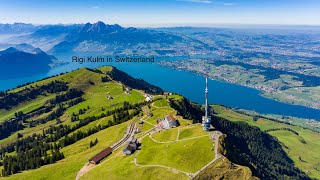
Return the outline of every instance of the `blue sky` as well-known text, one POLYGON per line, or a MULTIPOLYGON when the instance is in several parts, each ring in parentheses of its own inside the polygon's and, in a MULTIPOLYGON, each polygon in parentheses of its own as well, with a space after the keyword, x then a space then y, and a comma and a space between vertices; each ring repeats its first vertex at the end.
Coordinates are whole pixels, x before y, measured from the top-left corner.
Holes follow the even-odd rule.
POLYGON ((222 24, 282 24, 305 25, 320 25, 320 0, 90 0, 88 1, 64 0, 0 0, 0 23, 5 23, 22 22, 39 24, 76 23, 95 22, 100 20, 112 24, 116 23, 126 26, 156 26, 197 25, 222 24))

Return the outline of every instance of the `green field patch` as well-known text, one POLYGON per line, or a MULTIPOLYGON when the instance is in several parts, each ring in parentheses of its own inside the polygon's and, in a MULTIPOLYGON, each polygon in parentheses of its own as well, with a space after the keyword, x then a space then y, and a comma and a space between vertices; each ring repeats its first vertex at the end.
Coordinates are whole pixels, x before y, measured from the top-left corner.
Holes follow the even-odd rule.
POLYGON ((169 107, 169 104, 166 99, 161 99, 156 101, 155 101, 153 105, 157 107, 169 107))
POLYGON ((110 66, 103 66, 96 69, 100 70, 103 74, 104 72, 104 74, 111 71, 112 69, 112 67, 110 66))
POLYGON ((178 135, 178 128, 173 128, 166 130, 162 130, 161 132, 153 134, 152 137, 157 141, 162 142, 173 141, 177 139, 178 135))
POLYGON ((106 83, 102 84, 104 85, 90 87, 87 92, 86 92, 84 97, 86 100, 68 109, 67 112, 69 115, 74 114, 72 113, 78 114, 80 109, 87 109, 85 113, 79 116, 81 120, 82 119, 83 119, 90 116, 94 116, 102 114, 104 111, 108 111, 123 107, 123 102, 126 101, 130 103, 130 104, 134 104, 139 103, 144 101, 144 97, 143 96, 140 92, 133 90, 129 95, 124 93, 122 90, 122 86, 117 83, 113 82, 110 82, 106 83), (114 98, 110 100, 106 97, 111 96, 114 98))
POLYGON ((89 82, 89 80, 92 82, 96 83, 94 84, 99 84, 101 81, 102 74, 98 74, 94 72, 92 72, 86 68, 81 68, 83 69, 76 70, 66 74, 64 74, 60 76, 51 77, 51 78, 38 81, 39 82, 32 83, 28 85, 20 87, 10 91, 11 92, 16 92, 20 91, 25 88, 33 86, 33 87, 38 86, 44 85, 56 80, 67 82, 69 87, 71 88, 75 88, 83 90, 85 90, 87 87, 92 86, 89 82))
POLYGON ((194 125, 192 126, 188 126, 182 127, 180 128, 179 139, 184 139, 188 138, 201 136, 208 135, 208 132, 205 132, 202 127, 201 125, 194 125))
POLYGON ((177 117, 177 119, 179 122, 180 126, 185 126, 190 125, 193 123, 191 122, 193 121, 184 119, 181 117, 177 117))
POLYGON ((170 99, 179 100, 182 100, 183 97, 179 95, 173 94, 175 95, 171 95, 167 97, 170 99))
POLYGON ((154 126, 148 123, 144 123, 142 128, 142 132, 146 132, 153 128, 154 128, 154 126))
POLYGON ((157 143, 152 140, 148 137, 147 137, 142 140, 142 145, 141 150, 137 156, 137 163, 145 165, 162 165, 178 169, 183 171, 190 172, 195 172, 214 159, 214 152, 215 151, 211 150, 213 142, 211 141, 209 137, 203 137, 195 139, 178 142, 167 143, 161 144, 163 143, 157 143))

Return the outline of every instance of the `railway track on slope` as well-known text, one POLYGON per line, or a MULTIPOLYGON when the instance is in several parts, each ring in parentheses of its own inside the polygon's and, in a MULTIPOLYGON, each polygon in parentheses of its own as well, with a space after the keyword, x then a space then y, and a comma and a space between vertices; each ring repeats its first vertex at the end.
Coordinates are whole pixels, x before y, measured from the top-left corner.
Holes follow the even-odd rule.
POLYGON ((136 118, 128 127, 127 130, 125 137, 123 138, 119 141, 110 147, 114 150, 113 151, 117 149, 126 142, 127 142, 128 139, 133 136, 133 135, 135 124, 138 120, 140 118, 136 118))

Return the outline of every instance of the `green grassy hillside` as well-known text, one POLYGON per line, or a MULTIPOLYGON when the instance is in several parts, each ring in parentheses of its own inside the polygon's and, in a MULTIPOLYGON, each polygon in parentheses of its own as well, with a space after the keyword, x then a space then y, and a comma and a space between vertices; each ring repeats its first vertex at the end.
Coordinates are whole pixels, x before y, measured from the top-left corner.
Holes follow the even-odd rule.
POLYGON ((222 117, 234 122, 245 122, 250 125, 258 127, 262 130, 267 132, 271 135, 277 138, 281 143, 283 148, 289 156, 294 162, 295 166, 307 173, 311 177, 315 178, 320 179, 320 153, 316 150, 320 148, 320 133, 315 132, 301 127, 272 121, 264 118, 260 118, 254 121, 252 116, 247 115, 236 112, 222 106, 215 105, 213 108, 215 113, 217 113, 217 116, 222 117))
MULTIPOLYGON (((27 90, 32 92, 54 81, 64 82, 69 90, 75 88, 83 92, 81 101, 69 104, 76 99, 71 98, 56 105, 52 104, 57 97, 65 94, 67 90, 56 92, 47 91, 37 96, 18 103, 18 105, 10 109, 0 109, 0 117, 3 122, 11 118, 17 118, 22 127, 21 129, 13 130, 9 136, 0 140, 0 147, 4 148, 2 155, 15 157, 20 152, 4 149, 19 141, 26 141, 28 137, 35 140, 36 135, 41 135, 44 143, 49 140, 49 145, 60 145, 59 152, 63 153, 64 157, 56 162, 40 166, 34 169, 24 170, 5 178, 12 179, 74 179, 79 171, 88 161, 93 156, 105 148, 112 145, 123 137, 128 125, 136 118, 145 120, 142 131, 134 136, 141 139, 142 146, 136 155, 137 164, 134 163, 134 156, 125 156, 121 151, 123 146, 96 167, 84 175, 80 179, 104 179, 103 173, 109 174, 109 179, 125 179, 129 176, 133 179, 148 179, 152 178, 171 179, 190 179, 185 172, 193 173, 215 158, 212 148, 214 143, 210 138, 208 133, 203 132, 200 125, 192 125, 192 121, 177 115, 177 111, 170 106, 169 100, 179 101, 183 98, 177 95, 167 96, 157 95, 154 102, 147 103, 136 116, 134 113, 139 110, 139 106, 128 110, 131 119, 122 121, 119 113, 124 106, 145 103, 144 91, 149 88, 147 83, 140 81, 143 85, 141 89, 133 89, 128 93, 124 92, 127 87, 122 82, 112 80, 108 73, 113 70, 110 66, 96 69, 81 69, 68 73, 43 80, 12 90, 7 93, 19 94, 27 90), (170 130, 157 132, 150 136, 144 136, 155 127, 158 118, 163 118, 168 114, 172 114, 178 119, 181 126, 170 130), (42 123, 29 124, 47 117, 60 107, 64 108, 61 114, 42 123), (69 132, 54 140, 50 138, 62 133, 52 128, 62 127, 62 125, 70 128, 69 132), (25 119, 21 120, 14 114, 20 111, 24 114, 25 119), (33 113, 38 112, 44 107, 51 107, 46 113, 33 113), (147 117, 143 110, 152 112, 152 117, 147 117), (98 143, 90 148, 89 144, 97 139, 98 143), (83 137, 78 135, 94 132, 83 137), (72 140, 73 137, 74 141, 66 143, 67 139, 72 140), (158 165, 166 167, 154 167, 158 165)), ((48 149, 45 157, 50 157, 54 154, 48 149)), ((150 92, 158 91, 157 87, 152 86, 150 92)), ((134 79, 130 79, 129 85, 134 83, 134 79)), ((4 170, 4 166, 0 166, 0 170, 4 170)))
MULTIPOLYGON (((104 149, 119 141, 124 136, 128 126, 132 122, 136 122, 135 126, 141 131, 133 135, 141 142, 141 148, 132 155, 127 156, 122 153, 123 145, 95 167, 83 175, 79 179, 105 179, 107 174, 108 179, 172 179, 188 179, 192 176, 198 178, 216 178, 227 177, 231 179, 253 179, 252 174, 249 168, 237 165, 231 162, 224 157, 220 158, 214 151, 217 146, 214 138, 215 132, 204 132, 200 124, 196 124, 203 113, 200 106, 192 104, 184 97, 177 95, 165 96, 161 94, 162 90, 141 80, 137 80, 108 66, 95 69, 84 68, 72 72, 49 78, 14 89, 8 92, 0 98, 0 167, 0 171, 9 179, 75 179, 81 168, 85 166, 89 159, 104 149), (169 114, 173 115, 178 121, 180 126, 167 130, 156 129, 157 120, 169 114), (149 102, 145 101, 146 92, 153 94, 153 101, 149 102), (10 106, 1 105, 1 101, 7 102, 14 101, 10 106), (97 144, 92 145, 96 140, 97 144), (122 77, 127 77, 128 81, 122 77)), ((222 117, 234 122, 241 121, 260 128, 278 139, 289 156, 294 161, 295 166, 307 173, 310 177, 319 178, 319 153, 315 150, 320 148, 319 142, 320 138, 318 133, 295 126, 280 123, 261 118, 256 121, 250 116, 238 113, 221 106, 214 106, 215 116, 222 117)))

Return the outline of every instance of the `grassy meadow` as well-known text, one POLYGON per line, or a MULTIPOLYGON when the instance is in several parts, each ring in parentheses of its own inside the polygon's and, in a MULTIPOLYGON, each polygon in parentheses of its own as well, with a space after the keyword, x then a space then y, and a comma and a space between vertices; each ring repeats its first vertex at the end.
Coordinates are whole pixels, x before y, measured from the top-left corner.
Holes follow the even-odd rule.
POLYGON ((229 120, 237 122, 238 121, 247 123, 253 126, 259 127, 261 130, 266 131, 272 129, 287 128, 293 130, 293 132, 286 130, 281 130, 269 131, 268 133, 273 136, 277 138, 282 144, 283 148, 289 156, 294 162, 295 166, 307 173, 310 177, 320 179, 320 153, 316 150, 320 148, 320 133, 315 132, 311 130, 300 127, 277 122, 262 118, 260 118, 255 122, 252 117, 244 114, 241 114, 221 106, 215 105, 213 107, 218 116, 225 118, 229 120), (298 135, 294 133, 296 131, 298 135))

